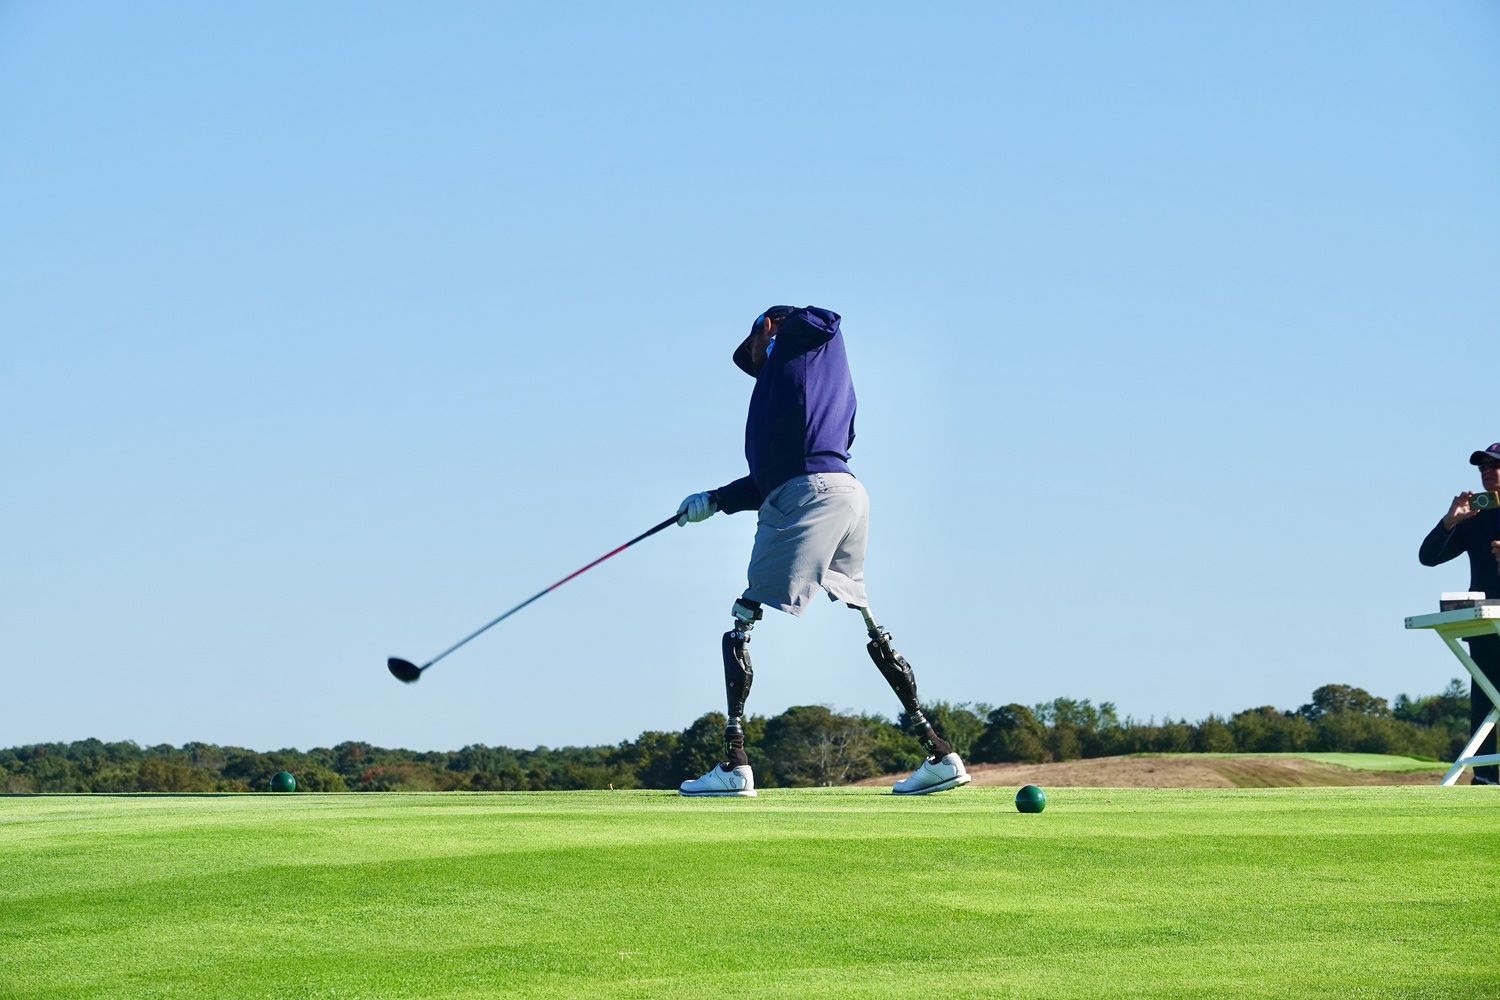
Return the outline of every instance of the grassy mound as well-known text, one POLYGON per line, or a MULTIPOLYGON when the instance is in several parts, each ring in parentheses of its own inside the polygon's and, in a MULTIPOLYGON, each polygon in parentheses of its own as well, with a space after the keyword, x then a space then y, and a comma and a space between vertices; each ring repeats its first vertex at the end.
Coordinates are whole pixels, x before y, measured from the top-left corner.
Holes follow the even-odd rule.
MULTIPOLYGON (((1167 757, 1186 757, 1210 759, 1259 758, 1276 758, 1309 760, 1357 770, 1408 772, 1444 772, 1450 764, 1406 756, 1386 754, 1330 752, 1287 752, 1283 753, 1223 753, 1169 754, 1153 755, 1167 757)), ((1144 754, 1132 756, 1153 756, 1144 754)))
POLYGON ((1443 773, 1450 764, 1398 755, 1359 753, 1323 753, 1310 752, 1289 755, 1359 770, 1411 772, 1430 772, 1443 773))
MULTIPOLYGON (((975 786, 1013 787, 1030 782, 1046 787, 1133 788, 1238 788, 1331 787, 1404 784, 1411 785, 1437 785, 1448 765, 1413 758, 1374 754, 1332 753, 1283 753, 1261 754, 1213 753, 1181 753, 1177 754, 1137 754, 1040 763, 972 764, 969 769, 975 786)), ((861 785, 890 785, 890 777, 860 781, 861 785)))
POLYGON ((316 796, 43 797, 0 800, 0 996, 23 998, 224 998, 715 997, 1433 996, 1494 996, 1500 973, 1488 953, 1500 906, 1500 869, 1480 861, 1500 848, 1494 788, 1395 787, 1246 790, 1054 789, 1043 815, 1015 813, 1009 789, 973 789, 908 801, 871 789, 764 791, 758 800, 686 800, 661 792, 316 796))

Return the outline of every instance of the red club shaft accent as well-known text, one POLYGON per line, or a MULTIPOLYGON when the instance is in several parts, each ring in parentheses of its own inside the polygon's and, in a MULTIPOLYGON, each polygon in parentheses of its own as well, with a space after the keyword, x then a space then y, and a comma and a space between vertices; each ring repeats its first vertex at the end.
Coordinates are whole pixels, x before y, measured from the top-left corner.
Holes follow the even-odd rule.
POLYGON ((675 514, 667 519, 589 563, 502 614, 422 665, 419 670, 426 669, 511 615, 548 593, 629 547, 677 522, 679 516, 675 514))

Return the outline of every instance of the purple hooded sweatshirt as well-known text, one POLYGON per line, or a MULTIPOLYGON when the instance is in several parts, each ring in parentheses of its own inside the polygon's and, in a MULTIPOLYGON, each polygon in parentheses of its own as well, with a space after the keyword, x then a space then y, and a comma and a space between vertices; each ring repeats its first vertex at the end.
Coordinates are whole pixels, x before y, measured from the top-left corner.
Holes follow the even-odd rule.
MULTIPOLYGON (((822 472, 850 473, 848 453, 853 441, 856 400, 837 313, 811 306, 794 311, 780 322, 771 353, 756 378, 746 423, 745 450, 750 474, 712 492, 721 511, 729 513, 759 508, 768 494, 793 477, 822 472)), ((734 354, 735 364, 750 375, 749 337, 734 354)))

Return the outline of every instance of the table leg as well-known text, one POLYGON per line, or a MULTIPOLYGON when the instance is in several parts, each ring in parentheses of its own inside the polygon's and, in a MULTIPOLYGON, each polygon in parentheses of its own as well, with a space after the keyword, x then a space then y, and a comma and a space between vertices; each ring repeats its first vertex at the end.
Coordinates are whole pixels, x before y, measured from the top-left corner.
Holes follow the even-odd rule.
MULTIPOLYGON (((1469 760, 1500 718, 1500 707, 1493 707, 1458 756, 1456 760, 1441 782, 1444 787, 1455 784, 1464 767, 1472 764, 1469 760)), ((1500 701, 1496 701, 1495 705, 1500 706, 1500 701)), ((1491 763, 1487 758, 1484 763, 1491 763)))
POLYGON ((1493 705, 1500 706, 1500 693, 1495 686, 1484 674, 1463 646, 1459 640, 1445 634, 1439 633, 1442 639, 1471 675, 1474 681, 1486 694, 1493 705))

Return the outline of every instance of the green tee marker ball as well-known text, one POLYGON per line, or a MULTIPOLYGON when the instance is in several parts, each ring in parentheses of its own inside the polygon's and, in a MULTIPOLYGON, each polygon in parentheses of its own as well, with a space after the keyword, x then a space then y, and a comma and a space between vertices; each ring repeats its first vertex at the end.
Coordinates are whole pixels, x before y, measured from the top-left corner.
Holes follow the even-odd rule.
POLYGON ((1023 813, 1039 813, 1044 810, 1046 803, 1046 796, 1038 786, 1029 784, 1020 788, 1015 797, 1015 803, 1017 810, 1023 813))
POLYGON ((284 770, 275 774, 270 781, 270 789, 274 792, 295 792, 296 784, 294 777, 289 773, 284 770))

